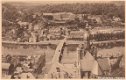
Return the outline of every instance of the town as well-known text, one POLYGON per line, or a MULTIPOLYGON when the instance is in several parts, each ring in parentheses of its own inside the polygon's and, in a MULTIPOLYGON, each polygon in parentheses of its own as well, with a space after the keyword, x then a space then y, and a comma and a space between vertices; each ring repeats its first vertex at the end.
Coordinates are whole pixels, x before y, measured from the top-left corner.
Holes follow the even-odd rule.
POLYGON ((123 13, 125 5, 122 3, 117 4, 116 0, 115 2, 105 3, 88 3, 83 4, 79 3, 74 4, 54 4, 46 5, 31 3, 20 3, 3 3, 2 6, 2 78, 5 79, 100 79, 105 77, 114 78, 125 78, 125 14, 123 13), (118 11, 121 10, 121 12, 118 11))

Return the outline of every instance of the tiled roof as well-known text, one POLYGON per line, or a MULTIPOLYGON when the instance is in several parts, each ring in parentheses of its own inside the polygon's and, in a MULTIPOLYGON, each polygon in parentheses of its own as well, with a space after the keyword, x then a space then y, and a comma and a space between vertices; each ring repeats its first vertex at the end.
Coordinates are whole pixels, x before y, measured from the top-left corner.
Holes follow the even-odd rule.
POLYGON ((93 67, 91 71, 92 74, 97 75, 103 75, 102 71, 99 66, 97 61, 96 60, 92 66, 93 66, 93 67))
POLYGON ((111 49, 103 49, 98 51, 98 56, 101 55, 103 56, 101 57, 109 57, 113 55, 115 57, 119 57, 117 56, 121 55, 125 53, 125 49, 122 47, 115 47, 111 49))
POLYGON ((80 62, 81 66, 81 70, 84 71, 91 71, 93 67, 93 64, 95 61, 94 57, 88 52, 86 54, 80 62))
POLYGON ((92 55, 88 52, 87 52, 85 56, 85 58, 84 56, 82 60, 81 61, 81 70, 84 71, 90 71, 97 75, 102 75, 102 71, 106 70, 110 70, 110 66, 109 61, 107 58, 101 58, 103 59, 99 58, 101 59, 97 59, 97 62, 92 55))
POLYGON ((110 66, 109 59, 107 58, 99 58, 101 59, 97 59, 97 61, 99 65, 102 70, 110 70, 110 66))
POLYGON ((125 57, 124 54, 119 64, 119 66, 125 68, 125 57))

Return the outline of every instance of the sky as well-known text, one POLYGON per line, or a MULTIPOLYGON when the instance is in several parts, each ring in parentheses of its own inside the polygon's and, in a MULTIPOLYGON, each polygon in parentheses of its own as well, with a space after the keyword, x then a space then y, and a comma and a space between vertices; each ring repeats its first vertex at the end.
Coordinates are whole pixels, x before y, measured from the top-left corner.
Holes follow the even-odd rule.
MULTIPOLYGON (((2 0, 2 2, 16 2, 14 1, 19 2, 24 2, 37 3, 78 3, 76 2, 80 3, 84 2, 85 3, 92 3, 96 2, 97 3, 102 3, 104 1, 102 0, 89 0, 91 1, 87 0, 2 0)), ((110 2, 110 0, 103 0, 106 2, 110 2)))
MULTIPOLYGON (((37 5, 41 4, 39 5, 44 4, 56 4, 69 3, 109 3, 114 2, 115 3, 114 1, 126 1, 124 0, 2 0, 2 4, 3 3, 7 2, 16 4, 16 3, 20 4, 24 4, 25 6, 25 2, 27 6, 27 2, 29 5, 37 5), (30 3, 32 4, 29 4, 30 3)), ((120 2, 123 3, 125 2, 120 2)), ((117 3, 119 2, 116 2, 117 3)))

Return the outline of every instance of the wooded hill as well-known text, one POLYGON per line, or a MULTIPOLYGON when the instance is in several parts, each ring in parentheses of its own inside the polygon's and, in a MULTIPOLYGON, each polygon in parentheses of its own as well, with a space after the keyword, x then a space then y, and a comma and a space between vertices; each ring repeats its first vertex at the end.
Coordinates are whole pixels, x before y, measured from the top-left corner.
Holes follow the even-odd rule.
POLYGON ((85 13, 83 14, 99 15, 106 15, 110 17, 116 16, 121 18, 124 23, 125 19, 125 3, 123 2, 119 2, 121 3, 114 1, 116 2, 104 3, 71 3, 55 4, 46 4, 42 3, 44 4, 33 5, 33 2, 32 4, 28 3, 3 3, 2 6, 2 15, 3 19, 10 20, 14 20, 18 17, 20 17, 19 13, 18 12, 18 11, 22 11, 25 15, 33 14, 37 12, 42 13, 46 12, 48 13, 63 12, 71 12, 77 14, 81 14, 85 13))

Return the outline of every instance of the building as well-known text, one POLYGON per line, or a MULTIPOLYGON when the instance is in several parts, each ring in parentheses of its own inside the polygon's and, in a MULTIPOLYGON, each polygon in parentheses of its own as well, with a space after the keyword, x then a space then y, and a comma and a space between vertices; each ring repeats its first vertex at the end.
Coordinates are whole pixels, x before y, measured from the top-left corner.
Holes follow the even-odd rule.
POLYGON ((122 20, 118 17, 113 16, 113 21, 118 22, 122 20))
POLYGON ((43 13, 43 17, 48 19, 48 20, 61 21, 74 20, 75 18, 75 14, 68 12, 62 12, 58 13, 43 13))
POLYGON ((95 23, 102 24, 102 22, 101 15, 90 15, 89 14, 88 19, 95 20, 97 22, 95 23))
POLYGON ((101 58, 97 59, 97 61, 99 66, 98 73, 99 71, 98 76, 106 76, 110 75, 111 68, 110 63, 110 59, 108 58, 101 58), (102 73, 101 74, 101 72, 102 72, 102 73))
POLYGON ((7 78, 8 77, 8 73, 10 64, 8 63, 2 63, 2 77, 5 78, 3 77, 7 78))
POLYGON ((70 20, 74 20, 75 18, 75 14, 74 14, 70 12, 61 12, 59 13, 55 13, 54 16, 54 20, 60 20, 63 21, 61 20, 65 21, 70 20))
POLYGON ((53 16, 55 14, 51 13, 43 13, 43 18, 50 20, 53 20, 54 19, 53 16))
POLYGON ((123 56, 121 60, 119 65, 121 68, 125 68, 125 63, 124 65, 125 61, 125 56, 123 56))
POLYGON ((96 60, 88 51, 85 56, 84 55, 82 60, 80 60, 81 66, 81 77, 84 78, 92 78, 93 76, 97 77, 109 75, 111 70, 110 61, 108 58, 100 58, 96 60))
POLYGON ((93 65, 95 61, 94 57, 88 52, 87 52, 85 56, 84 56, 82 60, 80 60, 81 70, 81 77, 84 78, 90 78, 92 69, 93 67, 93 65))

